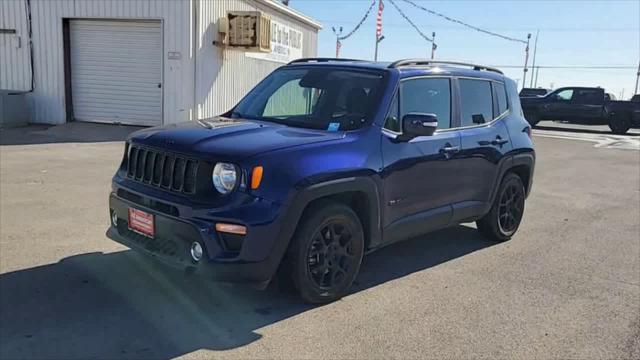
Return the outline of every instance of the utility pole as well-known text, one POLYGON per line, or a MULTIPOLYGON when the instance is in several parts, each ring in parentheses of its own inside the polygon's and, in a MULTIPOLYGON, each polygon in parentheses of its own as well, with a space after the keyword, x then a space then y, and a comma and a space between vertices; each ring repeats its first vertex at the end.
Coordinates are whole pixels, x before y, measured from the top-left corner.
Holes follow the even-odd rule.
MULTIPOLYGON (((537 30, 535 39, 534 43, 534 47, 532 65, 532 69, 535 73, 536 69, 535 66, 536 62, 537 44, 538 40, 539 30, 537 30)), ((533 72, 531 78, 530 83, 530 87, 534 87, 534 74, 533 72)))
POLYGON ((335 27, 331 27, 333 32, 336 36, 336 48, 335 57, 338 58, 339 58, 339 54, 341 46, 340 38, 343 31, 343 27, 341 26, 339 29, 339 31, 336 31, 335 27))
POLYGON ((525 52, 525 60, 523 72, 523 88, 526 87, 526 77, 528 69, 527 67, 529 54, 529 44, 531 36, 530 32, 529 34, 528 32, 526 45, 525 52))
POLYGON ((540 67, 538 66, 535 71, 535 78, 534 87, 538 87, 537 86, 539 71, 540 67))
POLYGON ((638 89, 640 77, 640 62, 639 64, 636 79, 635 90, 634 94, 638 94, 638 89))
POLYGON ((432 32, 432 42, 431 55, 431 59, 433 60, 435 55, 435 51, 437 47, 436 42, 435 44, 435 39, 436 33, 434 32, 432 32))

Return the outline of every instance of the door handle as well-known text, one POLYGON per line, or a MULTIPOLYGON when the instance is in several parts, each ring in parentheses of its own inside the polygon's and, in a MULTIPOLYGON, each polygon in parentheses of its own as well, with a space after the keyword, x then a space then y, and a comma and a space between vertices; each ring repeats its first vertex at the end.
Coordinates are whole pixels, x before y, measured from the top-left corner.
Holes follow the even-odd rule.
POLYGON ((440 153, 445 153, 449 154, 458 152, 460 149, 460 147, 458 146, 453 146, 449 144, 446 144, 445 146, 440 149, 440 153))
POLYGON ((482 146, 487 146, 491 145, 494 146, 498 146, 502 147, 504 144, 508 143, 508 140, 504 139, 503 139, 499 136, 497 136, 496 139, 495 139, 491 141, 484 140, 482 141, 478 141, 478 144, 482 146))

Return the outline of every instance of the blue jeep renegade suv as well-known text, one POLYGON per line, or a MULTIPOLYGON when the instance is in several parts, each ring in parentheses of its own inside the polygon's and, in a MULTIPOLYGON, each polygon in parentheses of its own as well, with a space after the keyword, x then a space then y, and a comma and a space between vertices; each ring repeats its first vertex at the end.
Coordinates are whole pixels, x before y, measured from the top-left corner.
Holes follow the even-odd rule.
POLYGON ((472 64, 426 60, 404 60, 388 63, 319 58, 297 60, 272 72, 230 111, 215 118, 146 129, 133 133, 127 141, 122 163, 113 179, 109 203, 111 224, 107 234, 111 239, 191 272, 224 281, 251 282, 265 287, 276 274, 290 278, 304 300, 311 303, 329 302, 345 295, 358 273, 364 254, 394 242, 464 222, 476 221, 479 232, 498 241, 508 240, 516 232, 523 215, 525 199, 530 191, 535 159, 530 127, 523 116, 515 83, 494 68, 472 64))

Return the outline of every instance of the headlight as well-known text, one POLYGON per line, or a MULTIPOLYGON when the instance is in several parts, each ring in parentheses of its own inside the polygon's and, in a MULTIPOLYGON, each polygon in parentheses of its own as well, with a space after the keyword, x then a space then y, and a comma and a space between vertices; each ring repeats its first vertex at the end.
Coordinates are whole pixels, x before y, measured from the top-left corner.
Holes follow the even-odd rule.
POLYGON ((217 163, 214 168, 212 174, 212 180, 213 184, 217 191, 223 194, 227 194, 234 190, 236 186, 238 177, 236 168, 233 164, 225 163, 217 163))

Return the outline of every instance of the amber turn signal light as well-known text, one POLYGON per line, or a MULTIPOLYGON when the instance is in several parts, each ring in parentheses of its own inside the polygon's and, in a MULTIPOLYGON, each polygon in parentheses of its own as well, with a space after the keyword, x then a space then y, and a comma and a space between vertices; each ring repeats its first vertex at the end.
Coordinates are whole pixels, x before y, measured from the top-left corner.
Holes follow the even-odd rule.
POLYGON ((246 227, 241 225, 224 223, 216 223, 215 227, 216 231, 220 232, 233 234, 240 235, 246 235, 246 227))
POLYGON ((259 188, 262 179, 263 173, 263 167, 261 166, 257 166, 253 168, 251 180, 251 189, 255 190, 259 188))

